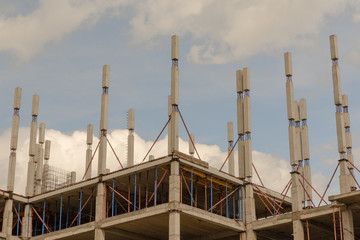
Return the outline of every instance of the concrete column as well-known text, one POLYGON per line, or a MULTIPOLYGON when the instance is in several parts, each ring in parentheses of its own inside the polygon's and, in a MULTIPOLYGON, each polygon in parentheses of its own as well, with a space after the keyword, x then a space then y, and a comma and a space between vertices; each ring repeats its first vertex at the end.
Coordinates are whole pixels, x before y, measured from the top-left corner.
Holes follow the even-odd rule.
MULTIPOLYGON (((233 147, 234 138, 233 129, 233 122, 228 122, 227 124, 228 148, 228 154, 229 154, 233 147)), ((231 152, 231 153, 228 160, 229 161, 228 166, 229 170, 229 174, 235 176, 235 165, 234 152, 231 152)))
POLYGON ((169 215, 169 240, 179 240, 181 239, 180 232, 180 213, 178 212, 170 212, 169 215))
POLYGON ((11 138, 10 145, 10 149, 11 151, 9 159, 8 175, 7 186, 7 190, 11 192, 14 191, 15 176, 16 160, 16 153, 18 141, 19 122, 20 118, 19 113, 21 101, 21 88, 17 87, 18 88, 15 88, 14 100, 14 104, 13 106, 14 110, 12 122, 11 138))
MULTIPOLYGON (((105 219, 106 209, 105 203, 106 197, 106 188, 105 183, 100 182, 97 186, 96 200, 95 213, 95 221, 98 223, 102 220, 105 219)), ((95 236, 94 240, 105 240, 105 232, 104 230, 100 228, 100 224, 97 224, 96 223, 95 236)))
POLYGON ((100 141, 98 159, 98 175, 105 174, 106 172, 106 163, 107 143, 107 138, 106 138, 108 126, 108 110, 109 96, 108 92, 109 86, 109 82, 110 66, 108 65, 104 65, 103 68, 102 88, 101 107, 100 131, 100 137, 99 135, 100 141))
POLYGON ((353 215, 351 209, 350 209, 346 207, 343 209, 341 213, 342 219, 343 237, 344 240, 354 240, 354 232, 353 215))
POLYGON ((76 182, 76 171, 72 171, 71 174, 71 184, 77 183, 76 182))
POLYGON ((293 220, 293 239, 296 240, 303 240, 305 239, 304 232, 304 228, 302 223, 301 220, 293 220))
MULTIPOLYGON (((295 170, 291 173, 292 184, 291 188, 291 192, 292 210, 293 214, 296 214, 297 212, 302 210, 302 193, 303 193, 302 189, 303 189, 299 181, 299 173, 295 170)), ((294 240, 303 240, 304 238, 304 228, 302 223, 301 220, 297 219, 293 219, 293 232, 294 240)), ((295 169, 296 168, 294 166, 293 169, 295 169)))
POLYGON ((253 188, 251 184, 247 184, 246 186, 245 184, 245 206, 244 204, 245 209, 245 213, 246 233, 246 240, 256 240, 257 238, 256 232, 253 229, 252 225, 256 220, 256 214, 255 201, 253 193, 253 188))
POLYGON ((105 240, 105 230, 98 228, 96 228, 95 231, 95 236, 94 240, 105 240))
MULTIPOLYGON (((171 155, 172 153, 172 136, 171 138, 172 126, 171 128, 172 121, 170 120, 168 124, 168 155, 171 155)), ((172 115, 172 110, 171 99, 171 95, 168 95, 168 117, 171 117, 172 115)))
POLYGON ((179 114, 178 110, 179 100, 179 69, 178 65, 179 53, 179 38, 177 35, 173 35, 172 38, 172 47, 171 51, 172 53, 171 60, 172 58, 171 77, 171 103, 172 107, 171 118, 171 135, 170 133, 171 141, 171 152, 175 151, 174 150, 178 151, 179 149, 179 114))
POLYGON ((180 202, 180 184, 181 178, 180 180, 179 166, 179 162, 175 160, 171 162, 170 170, 169 183, 169 202, 180 202))
POLYGON ((195 140, 195 136, 194 134, 190 134, 189 141, 189 153, 192 157, 193 156, 195 152, 194 153, 195 147, 194 149, 195 140))
POLYGON ((89 179, 91 178, 92 166, 91 160, 92 156, 92 152, 93 136, 93 126, 92 124, 88 124, 87 127, 87 148, 86 153, 85 170, 85 180, 89 179))
POLYGON ((5 202, 5 204, 3 212, 3 219, 2 228, 2 232, 6 234, 7 237, 10 237, 12 234, 13 213, 12 211, 13 207, 13 200, 11 199, 7 199, 5 202))
MULTIPOLYGON (((172 202, 180 202, 180 183, 179 162, 175 160, 171 162, 170 170, 169 183, 169 203, 172 202)), ((169 240, 180 240, 180 213, 175 211, 169 213, 169 240)))
POLYGON ((348 175, 347 176, 348 168, 347 170, 348 164, 345 159, 341 159, 342 160, 339 160, 340 164, 339 168, 340 168, 339 182, 340 184, 340 192, 341 194, 350 192, 351 190, 350 183, 350 179, 348 175))
POLYGON ((37 151, 36 139, 37 133, 37 120, 39 109, 39 96, 37 95, 33 95, 32 106, 32 118, 30 132, 29 154, 28 170, 27 174, 26 195, 27 196, 32 196, 34 195, 34 191, 35 171, 35 164, 34 157, 37 151))
POLYGON ((26 204, 24 210, 24 215, 22 219, 22 229, 21 236, 24 238, 28 238, 32 236, 32 210, 30 204, 26 204))

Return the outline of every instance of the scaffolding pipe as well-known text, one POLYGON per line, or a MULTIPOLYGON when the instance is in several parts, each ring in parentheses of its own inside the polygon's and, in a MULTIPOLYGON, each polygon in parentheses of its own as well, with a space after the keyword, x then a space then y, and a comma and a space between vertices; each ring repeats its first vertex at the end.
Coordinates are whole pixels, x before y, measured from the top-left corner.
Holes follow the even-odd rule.
POLYGON ((59 230, 61 230, 61 226, 62 214, 62 209, 63 199, 63 195, 61 192, 60 206, 59 221, 59 230))
POLYGON ((132 211, 136 211, 136 197, 137 191, 136 187, 137 183, 137 175, 135 171, 134 186, 134 202, 133 207, 134 205, 133 209, 135 209, 132 211))
POLYGON ((55 202, 55 211, 54 216, 55 214, 54 219, 54 231, 56 231, 56 215, 57 203, 57 199, 55 202))
POLYGON ((227 181, 225 181, 226 183, 225 189, 226 193, 225 191, 226 197, 226 217, 229 218, 229 209, 228 196, 228 192, 227 181))
POLYGON ((236 213, 235 208, 235 194, 233 197, 233 219, 235 219, 235 211, 236 213))
POLYGON ((46 203, 46 199, 44 199, 43 215, 42 226, 42 235, 44 234, 44 230, 45 224, 44 226, 45 222, 45 217, 46 203))
POLYGON ((241 218, 243 222, 243 185, 241 185, 241 218))
POLYGON ((69 208, 70 196, 68 196, 67 212, 66 217, 66 224, 65 228, 68 228, 68 222, 69 212, 69 208))
POLYGON ((20 215, 20 201, 18 204, 18 212, 17 227, 17 236, 19 236, 19 229, 20 215))
POLYGON ((156 207, 157 203, 157 165, 155 168, 155 187, 154 185, 155 189, 154 194, 155 194, 154 199, 154 204, 156 207))
POLYGON ((190 193, 191 197, 191 206, 193 206, 193 200, 192 202, 193 196, 193 167, 191 167, 191 195, 190 193))
POLYGON ((211 176, 210 181, 210 200, 211 214, 213 211, 213 206, 212 208, 213 204, 213 188, 212 179, 212 175, 209 176, 211 176))
POLYGON ((112 189, 113 187, 112 192, 112 218, 114 215, 114 193, 115 185, 115 181, 113 178, 113 185, 112 189))
POLYGON ((241 203, 240 193, 241 189, 239 187, 238 192, 238 213, 239 219, 243 220, 242 219, 241 214, 241 207, 240 203, 241 203))

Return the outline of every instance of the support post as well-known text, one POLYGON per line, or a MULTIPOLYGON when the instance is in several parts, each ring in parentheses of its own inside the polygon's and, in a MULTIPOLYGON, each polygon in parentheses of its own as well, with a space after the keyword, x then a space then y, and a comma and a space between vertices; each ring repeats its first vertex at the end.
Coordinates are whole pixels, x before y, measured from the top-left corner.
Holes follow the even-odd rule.
POLYGON ((127 167, 130 167, 134 165, 134 132, 135 120, 134 109, 129 109, 128 114, 128 131, 129 129, 128 137, 128 144, 127 161, 127 167))
POLYGON ((61 228, 62 218, 62 212, 63 198, 63 194, 61 193, 60 205, 59 218, 59 230, 63 229, 61 228))
POLYGON ((95 222, 98 223, 94 226, 96 226, 95 231, 94 240, 105 240, 105 230, 100 228, 100 223, 104 218, 105 220, 106 208, 106 188, 105 183, 101 182, 97 184, 96 200, 95 213, 95 222))
POLYGON ((193 206, 193 167, 191 167, 191 195, 190 193, 191 197, 190 195, 191 206, 193 206))
POLYGON ((17 87, 16 89, 15 87, 14 102, 13 109, 14 109, 12 121, 11 137, 10 146, 9 166, 8 171, 7 187, 7 191, 13 192, 14 190, 15 177, 16 161, 16 152, 18 143, 18 139, 19 123, 20 118, 19 114, 21 101, 21 88, 17 87))
POLYGON ((133 211, 136 211, 136 202, 137 188, 137 175, 135 171, 134 182, 134 200, 133 204, 134 208, 133 206, 133 211))
POLYGON ((12 236, 12 232, 13 216, 13 199, 6 199, 4 208, 3 213, 3 219, 2 228, 2 232, 6 234, 7 238, 8 237, 12 236))
POLYGON ((211 214, 213 211, 213 185, 212 178, 213 178, 211 174, 210 176, 210 204, 211 214))
POLYGON ((78 221, 78 225, 82 224, 81 223, 82 208, 82 188, 80 188, 79 201, 79 212, 78 221))
POLYGON ((340 186, 340 193, 346 193, 351 191, 350 182, 350 177, 348 173, 348 163, 341 160, 346 159, 346 149, 345 128, 343 108, 342 103, 343 105, 343 98, 341 92, 341 88, 340 69, 338 63, 339 55, 338 57, 337 38, 336 34, 329 37, 330 43, 330 49, 332 64, 332 73, 334 96, 334 101, 336 108, 336 114, 335 112, 336 120, 337 136, 338 144, 338 148, 340 163, 340 174, 339 178, 340 186))
POLYGON ((157 204, 157 165, 155 168, 155 176, 154 191, 154 206, 158 205, 157 204))
POLYGON ((179 100, 179 69, 178 65, 179 53, 179 38, 177 35, 173 35, 172 38, 171 50, 172 54, 171 59, 172 57, 171 78, 171 102, 172 108, 170 125, 171 127, 171 135, 170 133, 171 141, 171 152, 180 150, 179 149, 179 114, 178 110, 179 100))
MULTIPOLYGON (((301 138, 300 119, 299 104, 294 99, 294 94, 292 78, 292 61, 290 52, 286 52, 284 56, 286 83, 287 114, 288 114, 289 125, 288 129, 289 137, 290 163, 292 170, 291 175, 292 183, 291 190, 292 212, 295 213, 302 210, 302 187, 299 182, 299 176, 298 167, 302 171, 301 138)), ((303 226, 300 220, 296 219, 293 219, 293 235, 295 240, 304 240, 304 235, 303 226)))
POLYGON ((228 145, 228 154, 230 153, 229 159, 228 170, 230 175, 235 176, 235 162, 234 155, 233 150, 232 152, 233 144, 234 140, 233 125, 233 121, 232 123, 231 121, 227 123, 227 127, 228 145), (231 151, 232 151, 231 153, 230 152, 231 151))
POLYGON ((115 179, 113 179, 112 190, 112 203, 111 201, 112 205, 112 215, 111 215, 113 218, 114 214, 114 202, 115 198, 114 200, 115 195, 114 197, 115 183, 115 179))
POLYGON ((27 198, 34 195, 34 190, 35 170, 35 164, 34 157, 36 153, 37 147, 36 147, 37 125, 37 120, 39 108, 39 96, 37 95, 33 95, 32 108, 32 118, 30 132, 29 156, 28 168, 27 175, 26 194, 27 198))
POLYGON ((16 236, 19 236, 19 232, 20 222, 20 201, 18 204, 18 210, 17 221, 17 225, 16 236))
POLYGON ((251 184, 246 184, 245 187, 245 222, 247 226, 246 231, 246 240, 256 240, 257 238, 256 232, 253 229, 253 228, 252 224, 256 221, 255 202, 255 201, 253 193, 253 188, 251 184))
POLYGON ((106 174, 106 159, 107 143, 107 139, 106 134, 107 136, 108 120, 108 112, 109 94, 108 96, 109 90, 109 79, 110 69, 109 65, 103 65, 102 86, 101 108, 100 132, 100 137, 99 135, 100 141, 98 159, 98 175, 106 174))
POLYGON ((21 236, 24 238, 28 238, 32 236, 32 213, 31 204, 26 204, 24 208, 24 215, 22 221, 22 231, 21 236))
POLYGON ((86 180, 91 178, 92 166, 91 160, 92 156, 92 152, 93 136, 93 126, 92 124, 88 124, 87 127, 87 148, 86 153, 85 170, 85 175, 84 179, 86 180))
POLYGON ((229 218, 229 206, 228 195, 228 191, 227 180, 224 182, 226 182, 225 187, 226 204, 226 217, 229 218))
MULTIPOLYGON (((181 182, 180 175, 180 168, 179 161, 175 159, 174 158, 170 165, 169 186, 169 203, 174 202, 180 203, 180 180, 181 182)), ((180 240, 180 212, 176 211, 170 211, 169 214, 169 239, 174 240, 180 240)))

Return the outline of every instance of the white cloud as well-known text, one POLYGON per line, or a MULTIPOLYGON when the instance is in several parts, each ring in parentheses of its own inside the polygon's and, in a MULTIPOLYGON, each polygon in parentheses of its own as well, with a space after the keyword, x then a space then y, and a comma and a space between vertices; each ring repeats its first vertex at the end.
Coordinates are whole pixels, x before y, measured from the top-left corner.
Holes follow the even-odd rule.
POLYGON ((53 0, 39 0, 39 6, 33 11, 26 15, 19 15, 12 17, 0 16, 0 51, 8 52, 16 57, 20 61, 27 61, 43 49, 46 44, 60 40, 65 36, 85 26, 90 26, 96 23, 102 17, 108 14, 116 8, 123 4, 124 0, 83 0, 79 1, 65 0, 61 1, 53 0))
POLYGON ((159 1, 148 0, 144 3, 136 5, 137 14, 131 21, 132 28, 131 33, 134 40, 148 43, 153 42, 159 36, 167 36, 171 34, 190 35, 197 43, 191 47, 187 59, 197 63, 223 63, 253 56, 262 53, 268 53, 291 46, 309 45, 313 36, 319 33, 326 22, 326 17, 339 14, 344 11, 347 1, 343 0, 324 0, 316 1, 306 0, 302 1, 274 0, 239 1, 235 0, 225 1, 210 1, 206 0, 193 2, 189 0, 159 1))
POLYGON ((12 15, 6 16, 7 11, 3 11, 0 17, 0 51, 11 53, 20 61, 27 61, 36 55, 49 43, 55 42, 76 31, 87 26, 92 26, 102 18, 109 15, 119 17, 118 11, 130 7, 128 12, 134 15, 126 19, 130 25, 130 34, 132 38, 132 43, 149 47, 160 43, 159 37, 165 36, 167 40, 170 34, 177 34, 189 37, 194 40, 187 56, 188 60, 197 63, 224 63, 249 57, 262 53, 270 53, 293 46, 302 46, 311 44, 312 40, 320 31, 326 23, 329 17, 337 16, 345 11, 346 7, 352 7, 353 21, 359 22, 360 5, 355 0, 320 0, 316 1, 306 0, 301 1, 279 0, 230 0, 226 1, 204 0, 193 1, 189 0, 175 0, 171 1, 163 0, 130 1, 124 0, 83 0, 75 2, 71 0, 40 0, 36 9, 29 13, 16 15, 12 6, 8 4, 3 8, 11 9, 12 15))

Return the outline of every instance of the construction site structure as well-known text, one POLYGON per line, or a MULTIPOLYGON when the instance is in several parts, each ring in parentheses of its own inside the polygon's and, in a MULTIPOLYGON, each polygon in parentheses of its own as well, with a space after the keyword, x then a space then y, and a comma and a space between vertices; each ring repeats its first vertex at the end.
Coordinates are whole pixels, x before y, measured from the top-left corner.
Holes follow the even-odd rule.
POLYGON ((49 165, 51 141, 46 140, 45 124, 41 123, 38 131, 39 96, 34 94, 30 133, 29 156, 25 196, 14 193, 16 161, 16 152, 18 140, 21 88, 15 88, 14 109, 11 134, 7 190, 0 190, 0 239, 78 239, 111 240, 116 239, 153 240, 189 240, 222 239, 226 240, 313 239, 335 239, 354 240, 360 238, 360 201, 360 193, 354 172, 359 170, 355 165, 353 158, 347 95, 342 95, 338 61, 337 39, 335 35, 330 36, 332 66, 339 158, 338 163, 323 195, 312 187, 306 104, 305 98, 295 101, 291 53, 284 54, 285 67, 289 146, 290 179, 281 193, 265 187, 252 159, 250 83, 250 71, 247 67, 236 71, 237 117, 237 137, 235 141, 232 122, 227 122, 228 144, 228 153, 220 169, 212 167, 201 158, 195 144, 195 136, 190 133, 179 107, 179 36, 171 37, 171 93, 168 97, 168 113, 165 125, 143 159, 135 159, 134 136, 135 122, 134 109, 128 111, 128 148, 127 159, 119 159, 107 136, 110 68, 107 64, 103 66, 99 141, 93 151, 93 124, 87 124, 86 154, 84 171, 76 182, 76 173, 55 168, 49 165), (150 153, 167 126, 168 130, 168 155, 154 158, 150 153), (180 119, 188 135, 189 143, 189 155, 179 151, 179 125, 180 119), (325 199, 327 191, 336 173, 339 168, 340 193, 325 199), (107 167, 107 150, 108 144, 119 163, 121 169, 111 172, 107 167), (92 176, 92 162, 98 153, 98 167, 96 176, 92 176), (315 204, 313 196, 315 192, 320 201, 315 204), (261 184, 253 183, 257 177, 261 184), (238 149, 236 160, 234 150, 238 149), (228 171, 222 171, 227 164, 228 171))

